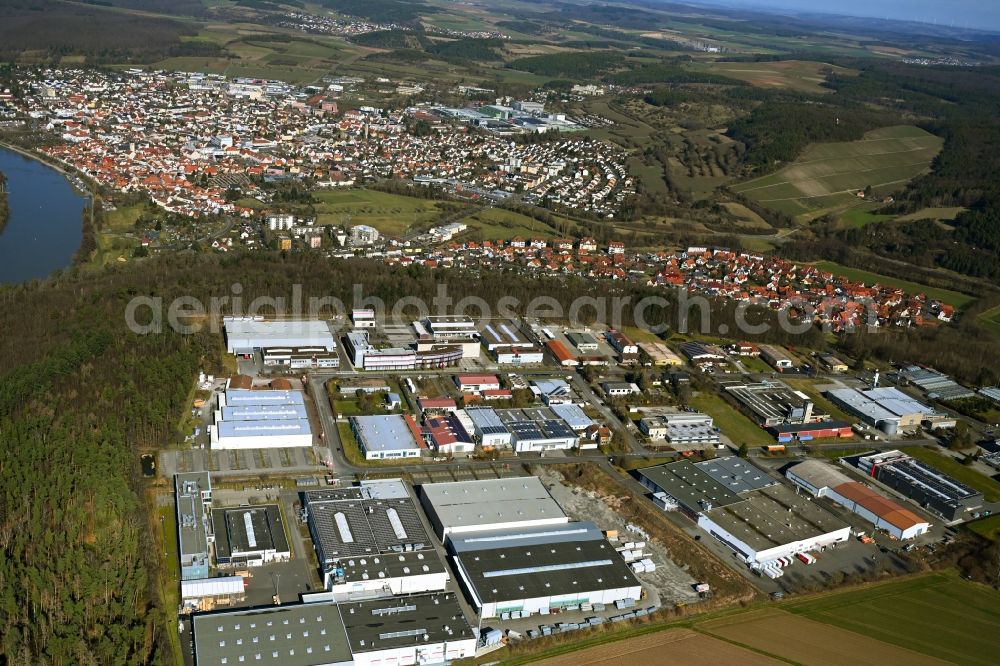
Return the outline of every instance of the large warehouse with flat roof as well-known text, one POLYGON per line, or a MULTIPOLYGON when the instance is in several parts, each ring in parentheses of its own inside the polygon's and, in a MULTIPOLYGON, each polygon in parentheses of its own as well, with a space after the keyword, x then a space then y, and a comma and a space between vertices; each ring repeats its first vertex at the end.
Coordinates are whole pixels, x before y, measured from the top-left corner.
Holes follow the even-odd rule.
POLYGON ((833 544, 847 541, 850 537, 850 527, 827 511, 784 485, 774 485, 749 493, 742 501, 704 511, 698 518, 698 526, 738 553, 749 565, 761 564, 802 552, 822 549, 833 544))
POLYGON ((421 431, 411 415, 390 414, 390 415, 356 416, 350 417, 349 422, 363 454, 369 460, 379 460, 420 457, 421 453, 427 448, 421 431))
POLYGON ((796 464, 786 472, 787 478, 800 487, 818 497, 827 497, 873 524, 876 529, 881 529, 898 539, 910 539, 927 532, 930 526, 928 522, 908 509, 868 487, 851 479, 828 463, 817 460, 808 460, 796 464))
POLYGON ((967 517, 970 512, 982 506, 984 499, 982 494, 932 467, 897 450, 893 450, 861 457, 857 463, 858 468, 887 486, 918 503, 922 507, 929 509, 950 521, 960 520, 967 517))
POLYGON ((213 449, 240 449, 310 447, 313 443, 311 425, 307 419, 267 419, 259 420, 221 421, 216 423, 211 431, 211 445, 213 449))
POLYGON ((671 509, 679 509, 694 520, 701 511, 741 501, 740 496, 725 485, 691 463, 686 461, 679 462, 660 465, 637 470, 640 483, 652 492, 654 500, 663 507, 671 509))
POLYGON ((653 502, 667 510, 679 510, 693 520, 704 530, 729 547, 753 566, 846 540, 849 536, 849 527, 829 512, 803 498, 751 463, 734 456, 694 464, 684 461, 637 470, 640 482, 653 492, 653 502))
POLYGON ((418 495, 436 533, 443 542, 448 535, 539 525, 555 525, 567 523, 569 519, 545 488, 538 477, 510 478, 425 484, 420 486, 418 495))
POLYGON ((357 487, 310 491, 304 497, 308 523, 326 589, 342 600, 361 594, 405 594, 445 589, 449 576, 424 527, 417 508, 403 481, 393 480, 363 482, 357 487))
POLYGON ((244 356, 248 356, 263 348, 306 348, 321 347, 328 352, 336 351, 336 343, 328 322, 320 320, 304 320, 272 321, 255 318, 246 318, 224 317, 223 322, 228 353, 244 356))
POLYGON ((405 597, 341 603, 313 602, 193 615, 193 650, 195 666, 232 666, 258 664, 269 666, 382 666, 412 664, 442 664, 475 656, 476 636, 464 615, 455 593, 438 593, 405 597))
POLYGON ((453 556, 459 579, 471 602, 479 610, 481 619, 500 617, 508 612, 538 613, 586 603, 612 604, 619 600, 641 598, 641 585, 622 558, 605 539, 527 544, 502 548, 466 550, 453 556))
POLYGON ((225 509, 218 508, 213 511, 216 562, 220 567, 231 566, 256 566, 275 561, 287 561, 290 557, 290 551, 280 510, 276 504, 225 509))
POLYGON ((916 428, 926 416, 934 414, 933 409, 893 387, 882 387, 864 390, 850 388, 830 390, 826 393, 832 402, 856 416, 866 423, 890 435, 896 435, 899 431, 916 428))

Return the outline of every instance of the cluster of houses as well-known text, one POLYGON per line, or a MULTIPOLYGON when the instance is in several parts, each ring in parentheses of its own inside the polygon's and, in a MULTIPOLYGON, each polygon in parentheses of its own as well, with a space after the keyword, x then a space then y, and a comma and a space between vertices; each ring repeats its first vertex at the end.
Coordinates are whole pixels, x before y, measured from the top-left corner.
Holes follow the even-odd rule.
POLYGON ((334 187, 387 178, 448 181, 457 190, 521 193, 528 199, 611 216, 634 189, 634 179, 627 174, 625 152, 619 147, 586 138, 569 138, 540 145, 525 145, 474 131, 460 120, 450 119, 428 108, 394 109, 366 107, 340 112, 336 98, 342 83, 296 88, 281 82, 200 74, 143 71, 105 72, 77 69, 48 69, 21 73, 23 88, 31 93, 11 103, 18 113, 30 117, 63 141, 41 149, 113 190, 147 192, 161 208, 194 217, 216 214, 251 216, 251 209, 232 200, 229 190, 267 202, 270 194, 259 186, 265 181, 304 180, 318 187, 334 187), (432 133, 420 136, 407 129, 417 120, 427 121, 432 133))
POLYGON ((505 241, 451 241, 437 246, 413 250, 398 248, 384 252, 385 262, 392 264, 422 264, 429 267, 517 268, 530 274, 576 275, 588 278, 621 280, 652 286, 683 289, 691 292, 753 304, 779 311, 791 311, 835 331, 850 330, 862 326, 925 326, 949 322, 954 314, 953 307, 921 294, 908 294, 898 287, 878 284, 869 285, 813 266, 798 264, 775 257, 693 246, 677 252, 638 253, 626 250, 626 245, 618 240, 599 245, 595 239, 587 237, 577 240, 515 237, 505 241))

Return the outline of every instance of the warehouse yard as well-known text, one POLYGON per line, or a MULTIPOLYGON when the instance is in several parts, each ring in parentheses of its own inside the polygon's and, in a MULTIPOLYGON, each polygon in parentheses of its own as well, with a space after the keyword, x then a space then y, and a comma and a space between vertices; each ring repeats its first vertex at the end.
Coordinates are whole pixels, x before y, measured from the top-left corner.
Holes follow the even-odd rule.
POLYGON ((538 666, 630 666, 634 664, 650 664, 663 663, 663 655, 669 650, 671 663, 739 664, 745 666, 765 666, 781 664, 781 661, 723 641, 686 629, 672 629, 620 642, 610 643, 540 661, 538 666))
POLYGON ((646 538, 641 534, 627 531, 627 521, 601 498, 596 494, 586 490, 565 485, 559 474, 543 468, 538 474, 554 499, 567 514, 577 520, 589 520, 606 530, 617 530, 623 541, 647 541, 645 549, 656 565, 655 571, 636 574, 650 596, 641 605, 670 606, 679 602, 684 603, 697 601, 698 597, 693 586, 698 582, 680 566, 671 559, 669 551, 659 542, 646 538))

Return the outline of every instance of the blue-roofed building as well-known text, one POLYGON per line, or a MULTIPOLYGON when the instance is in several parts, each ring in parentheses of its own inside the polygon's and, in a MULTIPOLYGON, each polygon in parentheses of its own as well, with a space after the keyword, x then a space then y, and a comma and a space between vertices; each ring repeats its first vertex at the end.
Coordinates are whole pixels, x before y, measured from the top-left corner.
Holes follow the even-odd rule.
POLYGON ((267 448, 312 447, 313 439, 310 423, 307 419, 286 419, 282 420, 262 420, 218 421, 211 431, 211 445, 213 449, 242 449, 267 448))

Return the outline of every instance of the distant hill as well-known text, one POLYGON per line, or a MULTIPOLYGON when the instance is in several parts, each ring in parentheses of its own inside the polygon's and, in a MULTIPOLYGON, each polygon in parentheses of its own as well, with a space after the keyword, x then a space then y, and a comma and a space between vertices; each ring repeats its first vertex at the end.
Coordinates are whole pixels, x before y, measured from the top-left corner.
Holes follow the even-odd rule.
MULTIPOLYGON (((43 62, 72 54, 85 55, 91 63, 136 61, 149 62, 171 55, 171 49, 179 48, 181 35, 193 36, 196 32, 194 27, 173 19, 116 11, 110 7, 90 6, 53 0, 6 0, 0 4, 0 60, 43 62)), ((116 0, 123 3, 142 4, 134 0, 116 0)))

